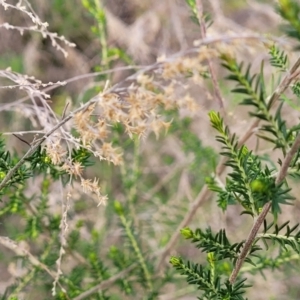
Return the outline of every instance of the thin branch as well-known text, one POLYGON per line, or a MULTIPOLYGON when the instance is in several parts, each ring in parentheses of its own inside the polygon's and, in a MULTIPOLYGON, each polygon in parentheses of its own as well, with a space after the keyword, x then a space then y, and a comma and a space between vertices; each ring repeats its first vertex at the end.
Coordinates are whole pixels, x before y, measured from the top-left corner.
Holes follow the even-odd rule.
POLYGON ((30 147, 31 147, 30 143, 23 139, 17 135, 13 133, 12 135, 14 136, 21 141, 26 144, 30 147))
MULTIPOLYGON (((211 61, 209 58, 207 59, 213 85, 214 90, 216 98, 220 108, 223 117, 225 117, 224 105, 222 97, 218 83, 217 78, 211 61)), ((197 6, 198 18, 200 26, 201 31, 202 39, 206 39, 206 28, 205 21, 203 15, 203 8, 202 1, 200 0, 196 0, 197 6)))
MULTIPOLYGON (((85 79, 92 78, 101 75, 107 75, 115 72, 145 68, 145 66, 139 66, 131 65, 129 66, 117 67, 113 69, 108 70, 99 72, 96 72, 78 75, 62 81, 65 84, 70 84, 70 83, 85 79)), ((6 110, 13 106, 19 105, 20 104, 30 99, 29 95, 21 98, 17 100, 12 103, 5 103, 1 105, 1 110, 6 110)), ((55 89, 61 87, 61 84, 55 84, 51 85, 50 85, 43 89, 42 90, 41 92, 46 93, 55 89)))
MULTIPOLYGON (((269 202, 265 204, 261 212, 255 222, 247 238, 243 248, 238 258, 235 266, 230 277, 230 282, 232 285, 235 281, 241 268, 246 257, 251 247, 259 229, 271 207, 272 203, 270 200, 269 202)), ((276 183, 277 185, 281 183, 287 175, 287 171, 291 161, 296 153, 300 147, 300 135, 299 133, 293 145, 284 160, 280 171, 276 179, 276 183)))
POLYGON ((299 68, 300 64, 300 56, 291 68, 287 73, 285 77, 281 83, 276 89, 270 98, 270 100, 269 101, 271 106, 277 101, 282 94, 287 88, 290 84, 295 78, 298 74, 297 69, 299 68))
POLYGON ((169 170, 167 174, 159 180, 157 184, 146 193, 145 194, 143 197, 145 200, 149 200, 152 199, 155 194, 164 186, 176 175, 177 175, 179 171, 188 165, 189 162, 190 164, 190 160, 188 163, 186 160, 178 163, 170 170, 169 170))
MULTIPOLYGON (((3 132, 0 134, 5 135, 12 135, 16 136, 17 135, 21 135, 21 136, 25 134, 41 134, 46 133, 41 130, 33 130, 31 131, 24 131, 8 132, 3 132)), ((19 139, 19 136, 18 137, 19 139)))
POLYGON ((70 102, 68 101, 65 106, 63 111, 61 119, 64 119, 66 114, 67 109, 70 104, 70 102))

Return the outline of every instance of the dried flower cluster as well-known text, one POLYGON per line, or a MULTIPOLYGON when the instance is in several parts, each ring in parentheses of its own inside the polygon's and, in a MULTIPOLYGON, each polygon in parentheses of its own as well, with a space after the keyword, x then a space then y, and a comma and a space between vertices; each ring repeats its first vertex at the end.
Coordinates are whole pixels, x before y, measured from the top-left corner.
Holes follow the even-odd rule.
POLYGON ((84 193, 95 193, 99 201, 99 205, 103 204, 104 206, 106 203, 107 197, 106 195, 102 195, 100 191, 99 181, 96 177, 92 182, 90 179, 85 179, 82 175, 83 167, 80 162, 72 161, 67 155, 68 151, 64 150, 62 141, 60 137, 57 135, 48 139, 45 146, 47 155, 53 164, 59 166, 60 169, 66 172, 70 175, 75 178, 79 177, 81 181, 81 186, 84 193))
MULTIPOLYGON (((206 68, 202 62, 207 57, 199 55, 195 57, 177 59, 172 62, 163 62, 150 74, 140 72, 136 77, 136 81, 126 88, 117 92, 114 91, 114 87, 100 94, 93 98, 89 105, 85 105, 73 117, 74 127, 80 137, 72 137, 75 147, 81 146, 89 150, 93 155, 101 160, 105 160, 111 162, 115 165, 120 165, 123 161, 122 148, 112 145, 112 126, 118 123, 122 125, 126 133, 132 139, 134 135, 139 138, 145 137, 147 133, 153 131, 157 138, 162 130, 166 132, 169 128, 171 124, 171 120, 165 120, 162 114, 162 110, 169 110, 185 108, 192 112, 196 112, 199 106, 195 100, 190 96, 187 90, 188 84, 183 84, 189 80, 195 81, 197 77, 198 84, 202 83, 202 79, 201 74, 207 72, 206 68)), ((68 152, 63 147, 62 139, 58 134, 48 139, 46 147, 47 153, 53 164, 59 165, 64 170, 72 176, 80 178, 82 188, 85 193, 93 193, 97 195, 101 203, 105 203, 107 197, 101 195, 97 178, 93 180, 82 178, 82 166, 77 162, 73 162, 66 156, 68 152)))
POLYGON ((112 88, 110 92, 106 92, 102 93, 97 96, 97 101, 78 113, 74 117, 74 126, 80 136, 80 140, 85 147, 89 147, 101 160, 106 160, 116 165, 122 164, 122 154, 120 149, 114 148, 111 142, 110 130, 113 124, 120 123, 124 126, 125 131, 131 139, 135 135, 140 138, 145 136, 147 132, 153 131, 158 138, 160 130, 167 131, 171 124, 170 120, 166 122, 161 114, 163 110, 167 110, 185 108, 192 112, 196 112, 199 106, 193 98, 187 93, 187 86, 183 86, 180 76, 192 78, 193 81, 195 76, 199 76, 202 72, 206 72, 206 67, 201 64, 198 57, 194 58, 183 58, 177 61, 164 63, 154 71, 152 75, 141 73, 137 76, 136 81, 127 88, 125 92, 115 93, 112 88))

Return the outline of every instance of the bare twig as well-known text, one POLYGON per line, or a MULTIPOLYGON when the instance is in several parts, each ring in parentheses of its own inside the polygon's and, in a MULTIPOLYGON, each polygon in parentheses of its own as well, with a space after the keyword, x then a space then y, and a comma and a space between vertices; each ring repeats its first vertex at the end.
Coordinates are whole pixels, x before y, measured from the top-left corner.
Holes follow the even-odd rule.
POLYGON ((297 69, 299 68, 300 64, 300 56, 291 68, 287 73, 285 77, 281 83, 276 89, 270 98, 270 105, 272 105, 278 100, 281 95, 287 88, 290 84, 295 78, 298 74, 297 69))
MULTIPOLYGON (((272 203, 270 200, 269 202, 265 204, 261 212, 255 222, 247 238, 243 248, 238 258, 229 280, 232 285, 235 281, 241 268, 244 261, 250 249, 259 229, 271 207, 272 203)), ((276 179, 276 184, 280 184, 284 179, 286 177, 288 168, 292 159, 300 147, 300 133, 296 139, 294 143, 284 160, 280 171, 276 179)))
MULTIPOLYGON (((21 135, 21 136, 25 134, 41 134, 45 133, 41 130, 31 130, 33 131, 27 130, 29 131, 24 131, 8 132, 3 132, 0 134, 5 135, 12 135, 16 136, 17 135, 21 135)), ((31 146, 30 144, 29 146, 31 146)))
POLYGON ((61 119, 65 119, 64 118, 66 114, 67 109, 70 103, 69 101, 68 101, 65 106, 63 111, 61 119))
MULTIPOLYGON (((68 230, 67 215, 70 205, 70 198, 71 196, 70 191, 67 192, 66 199, 66 203, 64 203, 64 199, 63 184, 61 179, 60 182, 60 186, 62 203, 61 210, 62 213, 60 225, 61 232, 60 233, 60 243, 59 256, 57 260, 56 259, 57 270, 54 282, 53 281, 52 294, 54 297, 56 294, 56 287, 59 282, 60 277, 63 273, 61 268, 63 255, 66 253, 65 249, 67 245, 67 237, 66 235, 68 230)), ((70 177, 69 181, 68 188, 69 189, 71 184, 70 183, 72 179, 70 177)))
POLYGON ((30 147, 31 147, 30 143, 23 139, 17 135, 13 133, 12 135, 14 136, 21 141, 26 144, 30 147))
POLYGON ((178 163, 163 177, 159 180, 157 184, 150 189, 143 197, 145 200, 149 200, 152 199, 155 194, 164 186, 182 169, 188 165, 188 163, 187 161, 183 161, 178 163))
MULTIPOLYGON (((67 84, 81 80, 91 78, 93 78, 100 75, 105 75, 120 71, 132 70, 137 69, 145 68, 145 66, 138 66, 133 65, 129 66, 117 67, 116 68, 104 71, 84 74, 78 75, 63 81, 64 84, 67 84)), ((17 106, 31 98, 30 97, 29 95, 21 98, 17 100, 12 103, 11 102, 2 104, 0 105, 1 110, 7 110, 11 108, 13 106, 17 106)), ((62 86, 58 83, 54 83, 54 84, 48 86, 41 91, 42 93, 46 93, 62 86)))
MULTIPOLYGON (((216 98, 220 108, 223 117, 225 117, 224 105, 222 97, 215 72, 212 63, 210 59, 209 58, 207 59, 213 85, 214 90, 216 98)), ((197 5, 198 17, 199 22, 201 31, 202 39, 206 39, 206 28, 205 21, 203 15, 203 8, 202 1, 200 0, 196 0, 197 5)))

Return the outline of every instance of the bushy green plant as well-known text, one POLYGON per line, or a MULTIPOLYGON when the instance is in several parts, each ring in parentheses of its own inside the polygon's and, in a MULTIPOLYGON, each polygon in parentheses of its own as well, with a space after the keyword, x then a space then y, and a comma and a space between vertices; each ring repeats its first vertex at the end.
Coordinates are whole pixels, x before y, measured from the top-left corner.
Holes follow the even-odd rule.
MULTIPOLYGON (((251 270, 252 274, 263 273, 269 268, 273 270, 281 268, 283 264, 287 264, 299 259, 299 224, 290 225, 290 220, 278 222, 278 216, 284 209, 283 204, 294 205, 291 201, 295 199, 290 193, 292 189, 288 180, 289 176, 299 176, 299 165, 300 144, 299 125, 289 126, 282 112, 285 102, 282 96, 290 87, 293 94, 297 97, 297 81, 299 62, 299 57, 292 67, 288 69, 288 55, 273 44, 269 50, 270 57, 269 62, 273 67, 287 74, 269 96, 264 71, 264 63, 261 64, 261 70, 259 74, 251 74, 251 63, 245 69, 243 63, 238 63, 236 58, 227 54, 220 54, 222 64, 230 74, 225 78, 236 82, 236 87, 230 92, 242 94, 244 99, 240 103, 254 108, 248 113, 251 118, 256 119, 254 125, 261 123, 257 137, 270 143, 274 149, 280 149, 281 153, 276 160, 271 164, 262 157, 249 150, 245 143, 245 136, 240 141, 238 136, 230 133, 229 127, 225 125, 221 114, 211 111, 209 115, 212 127, 218 132, 216 139, 222 146, 221 155, 225 157, 224 164, 230 168, 225 185, 220 185, 220 180, 215 177, 208 178, 207 183, 209 188, 218 195, 217 204, 223 211, 227 210, 229 205, 240 205, 242 209, 240 218, 246 218, 242 215, 250 215, 253 219, 253 225, 250 233, 244 233, 247 238, 233 242, 228 238, 226 229, 222 229, 215 234, 209 227, 204 231, 200 229, 192 230, 188 227, 181 229, 182 236, 186 239, 190 239, 200 251, 206 253, 207 264, 194 263, 190 261, 184 262, 181 257, 171 257, 170 262, 181 274, 187 276, 187 282, 196 286, 201 291, 199 299, 247 299, 245 295, 247 289, 251 288, 253 284, 247 284, 246 273, 251 270), (277 255, 269 251, 271 245, 278 248, 277 255), (266 217, 269 212, 274 220, 266 217), (263 233, 258 232, 263 224, 263 233), (277 106, 276 112, 272 110, 273 106, 277 106), (244 265, 250 265, 249 267, 243 268, 244 265)), ((300 7, 295 1, 279 1, 278 11, 288 22, 285 29, 289 35, 298 39, 299 27, 299 20, 294 16, 300 7)))

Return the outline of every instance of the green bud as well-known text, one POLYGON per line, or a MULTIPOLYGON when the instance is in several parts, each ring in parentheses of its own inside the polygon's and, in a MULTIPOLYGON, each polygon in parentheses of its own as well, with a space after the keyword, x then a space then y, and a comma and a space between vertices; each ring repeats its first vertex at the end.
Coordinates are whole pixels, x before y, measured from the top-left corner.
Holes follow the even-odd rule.
POLYGON ((266 191, 267 185, 261 180, 257 179, 253 181, 250 184, 250 186, 253 192, 258 192, 262 193, 266 191))
POLYGON ((222 265, 222 267, 227 274, 230 274, 232 270, 231 271, 231 267, 230 263, 226 262, 225 261, 222 265))
POLYGON ((19 203, 15 202, 14 202, 11 207, 11 208, 10 212, 13 213, 14 213, 18 212, 19 208, 19 203))
POLYGON ((210 114, 208 114, 210 119, 212 123, 216 123, 216 124, 220 123, 220 118, 218 114, 214 111, 213 110, 208 113, 210 114))
POLYGON ((43 159, 44 163, 49 164, 51 163, 51 158, 49 156, 45 156, 43 159))
POLYGON ((80 221, 77 221, 76 225, 76 229, 78 229, 84 226, 84 221, 82 220, 78 220, 80 221))
POLYGON ((169 262, 175 267, 180 266, 182 263, 181 259, 177 257, 173 256, 171 257, 169 262))
POLYGON ((249 152, 248 148, 244 145, 242 147, 242 153, 243 155, 247 155, 249 152))
POLYGON ((114 201, 114 208, 117 214, 119 215, 123 215, 124 213, 123 207, 122 206, 120 202, 118 201, 114 201))
POLYGON ((118 253, 119 252, 117 247, 115 246, 111 246, 109 250, 109 254, 113 257, 117 255, 118 253))
POLYGON ((215 257, 213 252, 209 252, 207 255, 207 260, 209 263, 213 263, 215 261, 215 257))
POLYGON ((185 239, 190 239, 194 237, 194 233, 193 232, 190 228, 186 227, 182 229, 181 228, 180 232, 185 239))
POLYGON ((1 179, 5 178, 6 174, 5 172, 1 171, 0 174, 0 179, 1 179))

